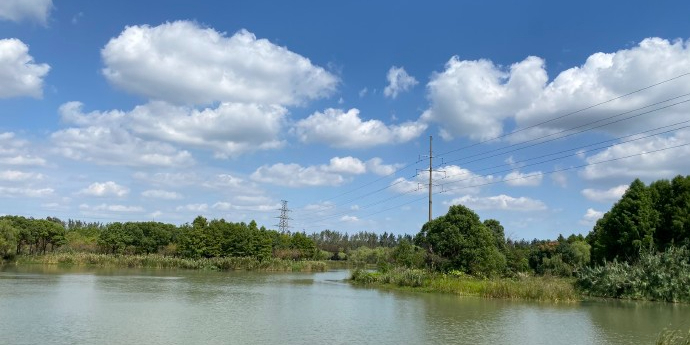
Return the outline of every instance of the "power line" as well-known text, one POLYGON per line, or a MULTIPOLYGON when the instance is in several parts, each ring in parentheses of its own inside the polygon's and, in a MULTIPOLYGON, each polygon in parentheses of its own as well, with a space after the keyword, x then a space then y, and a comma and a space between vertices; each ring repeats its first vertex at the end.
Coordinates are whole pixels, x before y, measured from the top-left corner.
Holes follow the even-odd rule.
MULTIPOLYGON (((439 157, 465 149, 473 147, 510 136, 542 125, 580 113, 597 107, 667 83, 690 75, 690 72, 688 72, 647 86, 627 93, 580 109, 521 129, 476 143, 442 153, 436 156, 439 157)), ((487 151, 467 157, 445 162, 446 164, 464 159, 502 150, 529 142, 544 139, 551 136, 593 124, 637 111, 690 95, 690 93, 688 93, 632 110, 603 119, 591 122, 587 124, 545 136, 514 144, 501 148, 487 151)), ((420 159, 397 169, 390 173, 374 180, 342 193, 337 194, 327 199, 322 200, 322 202, 333 200, 361 189, 376 183, 412 166, 422 161, 420 159)), ((369 193, 352 198, 342 204, 348 204, 354 201, 384 190, 391 187, 388 186, 369 193)), ((597 128, 604 127, 600 126, 550 140, 551 141, 582 133, 597 128)), ((306 215, 316 214, 323 211, 323 209, 311 212, 307 212, 306 215)), ((324 209, 331 209, 336 207, 341 204, 335 204, 327 207, 324 209)), ((676 104, 684 103, 689 101, 684 101, 676 104)), ((635 116, 640 116, 645 114, 639 114, 635 116)), ((502 154, 509 153, 504 151, 502 154)), ((614 123, 614 122, 605 125, 614 123)))
MULTIPOLYGON (((435 194, 440 194, 463 189, 475 188, 484 186, 494 184, 523 179, 533 178, 541 174, 551 174, 602 164, 617 161, 647 154, 651 154, 682 147, 690 146, 690 143, 682 144, 655 150, 642 152, 635 154, 600 161, 561 169, 554 169, 554 170, 537 174, 526 175, 509 179, 503 179, 500 181, 496 181, 450 189, 434 193, 435 194)), ((363 219, 413 203, 426 199, 426 196, 419 198, 381 210, 361 216, 362 220, 363 219)))
POLYGON ((583 112, 594 108, 629 96, 655 87, 678 79, 690 75, 690 72, 688 72, 659 82, 633 91, 583 108, 536 124, 508 133, 465 146, 439 154, 439 156, 443 156, 453 152, 455 152, 480 145, 496 140, 505 138, 524 131, 558 120, 583 112))

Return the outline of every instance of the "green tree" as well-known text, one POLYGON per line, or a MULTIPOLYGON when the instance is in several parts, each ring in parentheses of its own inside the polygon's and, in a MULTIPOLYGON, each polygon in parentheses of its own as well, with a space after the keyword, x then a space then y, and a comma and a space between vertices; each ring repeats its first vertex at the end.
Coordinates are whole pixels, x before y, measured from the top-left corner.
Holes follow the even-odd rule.
POLYGON ((638 258, 640 250, 652 248, 654 244, 655 223, 657 224, 658 213, 653 208, 652 199, 648 190, 640 179, 635 179, 621 199, 596 223, 590 238, 593 259, 597 262, 604 260, 610 261, 615 259, 625 261, 633 261, 638 258))
POLYGON ((486 227, 491 231, 495 239, 496 247, 502 252, 506 252, 506 244, 504 227, 500 223, 498 220, 492 219, 488 219, 483 222, 486 227))
POLYGON ((19 234, 19 230, 14 227, 11 221, 4 219, 0 219, 0 259, 11 259, 14 255, 16 251, 17 243, 19 234))
POLYGON ((480 220, 476 213, 463 205, 455 205, 450 207, 448 213, 425 224, 415 238, 415 244, 427 249, 432 260, 437 256, 442 259, 439 263, 442 267, 436 267, 443 270, 452 269, 458 269, 474 275, 488 275, 500 273, 505 269, 506 263, 505 257, 496 246, 496 239, 494 235, 480 220))

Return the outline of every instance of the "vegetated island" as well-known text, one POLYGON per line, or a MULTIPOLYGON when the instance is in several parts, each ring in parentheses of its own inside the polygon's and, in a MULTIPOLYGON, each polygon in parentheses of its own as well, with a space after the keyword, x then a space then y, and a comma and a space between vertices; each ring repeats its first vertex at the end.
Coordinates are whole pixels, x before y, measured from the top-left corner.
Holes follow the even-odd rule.
POLYGON ((671 180, 659 180, 648 186, 636 179, 621 198, 597 223, 588 235, 559 236, 556 240, 506 240, 503 227, 498 220, 489 219, 481 221, 476 213, 461 205, 451 206, 447 214, 428 222, 415 236, 386 233, 360 232, 351 235, 329 230, 309 235, 302 232, 284 233, 260 227, 253 221, 248 224, 198 217, 192 222, 178 226, 157 222, 93 223, 71 220, 65 222, 57 218, 35 219, 16 216, 0 216, 0 255, 5 263, 18 265, 39 264, 227 270, 325 271, 330 263, 339 262, 355 268, 350 281, 358 285, 485 297, 569 302, 591 297, 616 298, 690 303, 690 177, 679 176, 671 180))

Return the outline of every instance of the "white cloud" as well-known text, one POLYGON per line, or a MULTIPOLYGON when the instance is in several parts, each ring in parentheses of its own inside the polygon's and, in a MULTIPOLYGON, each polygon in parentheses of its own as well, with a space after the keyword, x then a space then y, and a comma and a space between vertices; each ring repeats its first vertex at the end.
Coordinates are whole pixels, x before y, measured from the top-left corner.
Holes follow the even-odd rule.
POLYGON ((0 186, 0 195, 11 197, 45 197, 50 196, 54 194, 54 189, 50 188, 30 188, 10 187, 6 187, 0 186))
POLYGON ((382 173, 392 171, 395 165, 383 165, 381 159, 377 157, 365 162, 350 156, 345 157, 337 157, 331 158, 328 165, 321 165, 304 167, 298 164, 288 164, 278 163, 271 166, 265 165, 259 168, 251 175, 251 179, 255 181, 291 187, 322 186, 335 186, 340 185, 350 180, 349 176, 363 174, 367 172, 371 172, 381 175, 382 173))
POLYGON ((358 222, 359 220, 359 218, 355 216, 345 215, 340 218, 341 221, 348 222, 358 222))
POLYGON ((199 110, 182 106, 174 106, 167 103, 154 101, 136 107, 130 112, 117 111, 82 113, 83 104, 76 102, 65 103, 59 108, 63 121, 86 128, 89 126, 106 129, 115 128, 125 131, 131 136, 141 140, 151 139, 180 145, 204 148, 212 150, 218 159, 253 151, 279 148, 284 144, 278 137, 282 129, 287 109, 277 106, 265 106, 256 104, 222 103, 216 107, 199 110))
POLYGON ((583 189, 581 192, 583 196, 590 200, 598 202, 614 202, 620 199, 623 194, 627 191, 629 185, 618 185, 620 186, 613 187, 607 190, 589 189, 591 188, 583 189))
POLYGON ((102 197, 114 196, 119 197, 124 197, 129 193, 129 189, 112 181, 109 181, 101 183, 97 182, 93 183, 86 188, 81 190, 78 194, 91 196, 102 197))
POLYGON ((360 160, 350 156, 345 157, 332 157, 328 166, 323 167, 323 170, 329 172, 349 174, 362 174, 366 172, 366 167, 364 163, 360 160))
POLYGON ((15 170, 6 170, 4 171, 0 171, 0 181, 9 181, 13 182, 24 181, 33 181, 43 179, 43 175, 38 173, 26 172, 19 171, 15 170))
POLYGON ((40 157, 36 157, 28 155, 19 155, 21 156, 9 157, 0 157, 0 164, 7 165, 14 165, 35 166, 42 166, 46 165, 46 160, 40 157))
MULTIPOLYGON (((523 128, 605 101, 644 87, 687 73, 690 69, 690 48, 687 43, 680 40, 671 42, 660 38, 647 38, 634 47, 611 53, 596 53, 591 55, 582 66, 571 68, 562 72, 523 108, 518 111, 515 120, 518 126, 523 128)), ((610 102, 590 110, 578 113, 560 120, 542 124, 537 128, 523 132, 515 138, 531 137, 575 127, 690 92, 690 84, 687 76, 671 82, 610 102)), ((639 117, 632 121, 625 121, 598 129, 614 135, 628 134, 632 130, 649 129, 685 120, 690 104, 684 104, 639 117)))
MULTIPOLYGON (((443 166, 443 170, 437 170, 433 172, 432 176, 435 186, 434 191, 444 191, 450 194, 466 194, 468 193, 473 194, 478 193, 483 185, 499 180, 492 175, 482 175, 476 174, 467 169, 454 165, 443 166)), ((428 181, 428 172, 419 172, 412 181, 405 178, 398 178, 391 183, 391 189, 398 193, 414 193, 412 192, 422 193, 427 191, 428 181)))
POLYGON ((579 223, 582 225, 593 226, 596 222, 599 219, 603 217, 604 213, 604 212, 593 210, 595 209, 589 208, 588 208, 585 214, 579 223))
POLYGON ((382 164, 382 159, 378 157, 374 157, 366 162, 366 166, 367 170, 372 172, 377 175, 384 176, 392 174, 397 171, 397 169, 403 166, 402 164, 392 164, 390 165, 382 164))
POLYGON ((359 91, 359 97, 362 98, 367 95, 368 91, 368 88, 365 87, 359 91))
POLYGON ((518 211, 537 211, 546 210, 547 206, 542 201, 524 197, 515 198, 507 195, 501 194, 501 195, 486 197, 482 197, 467 195, 452 200, 447 204, 454 205, 463 205, 476 210, 495 210, 518 211))
POLYGON ((563 172, 559 172, 557 171, 552 173, 551 174, 551 178, 553 182, 554 183, 559 186, 563 188, 566 188, 568 183, 568 179, 567 175, 563 172))
POLYGON ((225 34, 189 21, 176 21, 153 27, 146 25, 126 27, 122 33, 108 42, 101 52, 105 65, 103 73, 111 83, 127 91, 153 99, 164 100, 174 103, 206 104, 218 101, 271 104, 292 105, 326 96, 334 92, 339 79, 322 68, 312 64, 310 60, 264 39, 257 39, 255 35, 243 29, 229 37, 225 34))
POLYGON ((30 20, 35 21, 46 26, 48 17, 53 6, 52 4, 52 0, 2 0, 0 3, 0 20, 8 20, 18 22, 25 20, 30 20))
POLYGON ((280 205, 278 203, 268 204, 251 204, 243 205, 235 204, 228 202, 217 202, 211 207, 214 209, 224 211, 236 210, 239 211, 269 212, 274 212, 280 209, 280 205))
POLYGON ((79 209, 83 211, 101 212, 106 211, 106 212, 127 213, 136 213, 145 211, 143 207, 137 206, 129 206, 117 204, 107 204, 103 203, 103 204, 93 206, 86 204, 80 204, 79 209))
POLYGON ((323 166, 315 166, 303 167, 296 163, 288 164, 278 163, 271 166, 263 166, 258 168, 251 176, 254 181, 290 187, 323 186, 335 186, 343 184, 347 180, 343 175, 325 170, 323 166))
POLYGON ((143 172, 135 172, 132 176, 137 179, 154 185, 161 186, 161 185, 170 187, 194 185, 194 184, 201 183, 202 179, 194 172, 178 172, 174 173, 168 172, 160 172, 152 174, 143 172))
POLYGON ((54 151, 59 154, 70 159, 90 162, 105 165, 148 166, 188 166, 195 163, 189 151, 178 149, 169 144, 156 141, 147 141, 136 137, 124 129, 115 127, 111 128, 96 126, 90 126, 81 128, 70 128, 51 133, 51 139, 55 145, 54 151))
POLYGON ((426 124, 419 122, 406 122, 399 125, 385 125, 382 121, 373 119, 364 121, 359 117, 359 110, 354 108, 346 112, 340 109, 329 108, 322 112, 316 112, 305 119, 298 121, 293 130, 301 141, 307 143, 325 143, 333 147, 350 148, 365 148, 380 145, 407 142, 420 136, 427 128, 426 124))
POLYGON ((143 192, 142 191, 141 195, 148 198, 160 199, 169 200, 175 200, 180 199, 183 197, 180 193, 162 190, 147 190, 143 192))
POLYGON ((446 139, 461 136, 467 136, 475 140, 485 140, 501 135, 503 131, 503 120, 514 116, 516 110, 526 107, 540 92, 548 79, 544 66, 544 61, 537 57, 529 57, 521 62, 512 65, 508 71, 487 60, 469 61, 462 61, 455 55, 447 63, 443 72, 433 74, 427 87, 431 104, 429 109, 424 112, 422 120, 439 123, 443 129, 441 135, 446 139))
MULTIPOLYGON (((451 58, 444 71, 433 75, 427 86, 431 106, 422 116, 422 120, 439 123, 442 128, 441 133, 446 139, 459 136, 466 136, 474 140, 485 140, 504 134, 504 120, 513 119, 519 129, 543 124, 510 136, 510 140, 517 141, 554 133, 579 126, 690 92, 690 84, 685 77, 602 105, 555 121, 543 122, 669 79, 685 74, 690 68, 690 48, 687 41, 677 40, 672 42, 661 38, 647 38, 634 47, 611 53, 594 53, 582 65, 565 70, 549 83, 543 60, 537 57, 529 57, 521 62, 512 65, 509 71, 486 60, 472 61, 461 61, 456 57, 451 58)), ((690 104, 686 103, 638 117, 633 121, 623 121, 596 130, 615 135, 629 134, 631 130, 649 129, 682 121, 690 109, 690 104)))
POLYGON ((405 92, 409 90, 413 87, 418 84, 418 81, 413 77, 407 74, 407 72, 401 67, 392 66, 389 70, 387 76, 388 84, 384 90, 384 95, 391 98, 395 99, 399 93, 405 92))
POLYGON ((538 186, 542 183, 543 176, 542 172, 538 171, 537 172, 521 173, 518 171, 513 171, 506 175, 504 179, 508 185, 513 186, 538 186))
POLYGON ((208 205, 205 203, 199 203, 195 204, 189 204, 181 206, 179 206, 175 209, 179 212, 179 211, 200 212, 204 212, 208 211, 208 205))
POLYGON ((673 147, 690 143, 690 130, 681 130, 668 137, 652 137, 607 148, 603 151, 586 158, 586 163, 595 165, 586 166, 579 174, 587 180, 602 179, 614 180, 619 183, 628 183, 636 178, 657 180, 661 178, 671 178, 679 174, 686 174, 690 169, 690 146, 673 147), (642 153, 647 153, 600 164, 595 163, 635 155, 642 153))
POLYGON ((0 98, 8 98, 13 97, 28 96, 36 98, 41 98, 43 93, 43 79, 50 69, 50 66, 46 64, 37 64, 33 62, 33 57, 28 54, 29 47, 20 40, 16 39, 0 39, 0 98))

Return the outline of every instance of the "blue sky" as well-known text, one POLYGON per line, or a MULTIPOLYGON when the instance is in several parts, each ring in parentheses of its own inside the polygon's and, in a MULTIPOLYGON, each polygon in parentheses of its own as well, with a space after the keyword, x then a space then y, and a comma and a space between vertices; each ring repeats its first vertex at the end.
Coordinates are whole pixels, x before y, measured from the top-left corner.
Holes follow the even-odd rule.
POLYGON ((199 215, 276 227, 281 199, 289 202, 292 230, 311 232, 323 230, 417 233, 427 218, 427 196, 429 136, 433 136, 435 180, 433 216, 443 215, 451 204, 463 204, 475 210, 482 219, 498 218, 511 238, 555 238, 558 234, 587 233, 637 176, 646 182, 690 173, 690 115, 690 25, 687 19, 690 4, 680 1, 649 3, 582 1, 572 6, 551 1, 504 2, 330 2, 120 1, 3 0, 0 4, 0 213, 37 217, 53 216, 102 222, 152 220, 182 224, 199 215))

